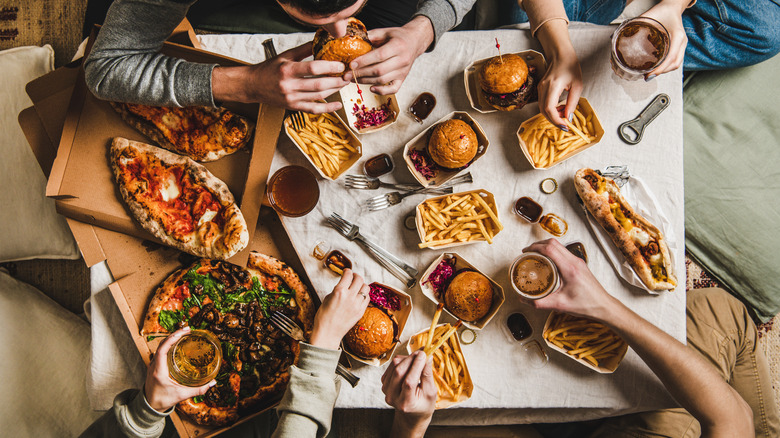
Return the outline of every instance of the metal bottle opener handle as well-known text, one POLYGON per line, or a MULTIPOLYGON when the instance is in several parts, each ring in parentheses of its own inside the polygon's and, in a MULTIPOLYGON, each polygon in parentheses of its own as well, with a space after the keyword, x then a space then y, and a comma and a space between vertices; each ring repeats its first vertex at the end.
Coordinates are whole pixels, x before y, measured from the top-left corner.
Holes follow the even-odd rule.
POLYGON ((633 145, 637 144, 641 141, 644 129, 650 123, 669 105, 670 99, 668 95, 662 93, 656 96, 635 119, 622 123, 618 128, 618 135, 626 143, 633 145), (632 139, 626 133, 627 128, 636 133, 636 138, 632 139))

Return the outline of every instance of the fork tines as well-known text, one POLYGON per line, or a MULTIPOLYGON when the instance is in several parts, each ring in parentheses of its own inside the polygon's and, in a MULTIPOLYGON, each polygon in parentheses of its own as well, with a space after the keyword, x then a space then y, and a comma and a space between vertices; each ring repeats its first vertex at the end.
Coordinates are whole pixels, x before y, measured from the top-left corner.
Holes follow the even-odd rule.
POLYGON ((296 111, 290 115, 291 122, 294 128, 299 131, 304 129, 309 123, 308 116, 300 111, 296 111))
POLYGON ((347 221, 340 216, 336 213, 332 213, 330 217, 327 218, 327 222, 340 233, 346 236, 348 232, 352 225, 352 224, 347 221))
POLYGON ((369 187, 369 183, 367 178, 363 177, 360 175, 347 175, 345 179, 345 186, 348 188, 365 188, 369 187))
POLYGON ((271 322, 278 327, 278 328, 289 336, 291 336, 294 329, 293 324, 295 323, 285 315, 278 312, 274 312, 271 316, 271 322))

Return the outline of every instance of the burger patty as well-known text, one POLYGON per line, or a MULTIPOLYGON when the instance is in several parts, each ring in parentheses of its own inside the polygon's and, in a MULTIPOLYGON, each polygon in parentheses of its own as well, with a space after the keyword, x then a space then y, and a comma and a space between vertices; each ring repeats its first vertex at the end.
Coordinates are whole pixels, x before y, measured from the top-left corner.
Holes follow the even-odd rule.
POLYGON ((516 105, 520 107, 524 106, 528 101, 535 97, 536 89, 533 76, 532 75, 528 75, 527 79, 521 88, 514 92, 510 93, 498 94, 488 93, 483 88, 483 92, 487 101, 492 105, 496 106, 505 107, 516 105))

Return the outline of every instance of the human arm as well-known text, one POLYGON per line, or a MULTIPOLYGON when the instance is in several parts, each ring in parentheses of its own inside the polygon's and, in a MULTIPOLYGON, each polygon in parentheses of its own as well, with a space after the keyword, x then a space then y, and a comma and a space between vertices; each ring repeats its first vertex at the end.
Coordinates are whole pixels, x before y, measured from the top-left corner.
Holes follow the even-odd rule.
POLYGON ((214 106, 216 101, 261 102, 276 106, 313 112, 330 112, 342 107, 338 102, 326 104, 317 102, 348 83, 340 77, 319 77, 318 75, 343 72, 343 65, 337 62, 321 61, 300 61, 311 55, 311 43, 290 50, 273 59, 252 66, 220 67, 215 64, 193 63, 159 53, 165 40, 185 16, 188 9, 195 0, 116 0, 110 8, 105 22, 85 63, 85 79, 90 90, 101 99, 139 103, 160 106, 214 106))
POLYGON ((546 72, 537 87, 539 98, 540 112, 553 124, 567 130, 564 118, 569 118, 574 113, 582 91, 582 76, 580 64, 571 42, 568 31, 568 20, 565 10, 561 1, 537 0, 521 0, 520 4, 525 10, 529 18, 533 36, 539 40, 545 53, 548 66, 546 72), (564 91, 568 91, 567 100, 562 111, 558 109, 558 104, 564 91))
POLYGON ((669 51, 665 60, 657 67, 650 72, 646 74, 645 79, 650 80, 656 76, 679 68, 683 62, 688 39, 682 21, 682 14, 692 3, 688 0, 663 0, 641 15, 642 16, 655 19, 663 25, 669 33, 670 38, 669 45, 669 51))
POLYGON ((309 344, 301 343, 301 351, 297 364, 290 368, 290 382, 278 409, 280 419, 273 437, 325 436, 330 428, 333 408, 339 391, 335 379, 335 371, 340 355, 339 345, 342 338, 357 322, 364 313, 369 301, 368 297, 369 289, 360 276, 346 268, 341 279, 332 292, 325 297, 316 315, 309 344))
POLYGON ((608 293, 588 269, 584 262, 570 253, 556 240, 551 239, 531 245, 523 251, 537 251, 550 258, 557 266, 561 280, 561 287, 551 295, 533 302, 535 308, 550 309, 591 318, 609 326, 634 349, 661 381, 675 400, 702 424, 702 436, 711 437, 753 436, 752 412, 744 400, 704 358, 638 315, 608 293))
MULTIPOLYGON (((361 83, 372 84, 371 91, 381 95, 392 94, 398 91, 409 72, 415 60, 424 53, 433 49, 442 35, 458 25, 474 5, 475 0, 425 0, 420 3, 417 11, 411 20, 404 26, 392 28, 376 29, 369 32, 369 37, 375 46, 374 50, 354 60, 350 65, 357 75, 361 83)), ((352 80, 352 75, 348 71, 346 78, 352 80)))
POLYGON ((208 389, 216 383, 215 381, 199 387, 187 387, 174 382, 169 375, 167 364, 167 353, 174 343, 184 335, 190 332, 190 328, 186 327, 173 333, 161 343, 148 367, 146 379, 143 390, 127 390, 117 395, 114 400, 113 409, 102 416, 85 431, 80 436, 85 437, 117 436, 121 434, 132 437, 152 438, 160 436, 164 428, 166 418, 172 411, 176 403, 191 397, 205 394, 208 389))
POLYGON ((387 403, 396 409, 390 435, 392 437, 423 437, 433 415, 437 394, 437 388, 434 380, 431 360, 421 351, 417 351, 408 356, 395 356, 382 378, 382 389, 387 403))

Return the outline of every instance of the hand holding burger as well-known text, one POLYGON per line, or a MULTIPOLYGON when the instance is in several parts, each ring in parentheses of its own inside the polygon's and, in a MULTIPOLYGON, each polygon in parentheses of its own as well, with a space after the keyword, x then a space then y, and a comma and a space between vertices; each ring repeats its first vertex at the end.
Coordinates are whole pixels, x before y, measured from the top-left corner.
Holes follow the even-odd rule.
POLYGON ((313 42, 313 53, 315 60, 336 61, 344 63, 345 71, 348 71, 351 62, 357 58, 367 53, 373 49, 371 42, 368 37, 368 33, 364 24, 356 18, 350 17, 347 22, 346 29, 346 35, 339 38, 335 38, 329 34, 326 29, 320 28, 316 31, 313 42))
POLYGON ((315 317, 313 330, 310 339, 310 345, 331 349, 338 349, 341 341, 344 336, 363 315, 369 302, 369 288, 360 275, 355 274, 349 269, 345 269, 341 279, 334 288, 333 292, 325 297, 315 317))

